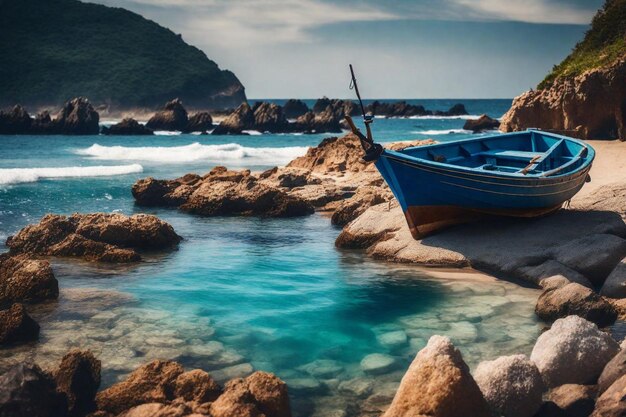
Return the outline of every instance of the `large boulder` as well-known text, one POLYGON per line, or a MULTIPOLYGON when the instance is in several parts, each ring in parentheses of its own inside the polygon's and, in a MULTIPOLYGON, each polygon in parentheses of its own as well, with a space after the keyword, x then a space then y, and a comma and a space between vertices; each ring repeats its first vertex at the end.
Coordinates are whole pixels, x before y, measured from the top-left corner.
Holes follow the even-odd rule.
POLYGON ((151 215, 141 214, 127 216, 120 214, 94 213, 90 214, 75 214, 71 216, 47 215, 37 224, 26 226, 15 235, 8 238, 6 243, 12 254, 23 253, 56 256, 77 256, 90 260, 108 262, 130 262, 140 260, 137 250, 170 248, 179 243, 181 239, 170 225, 151 215))
POLYGON ((439 336, 432 336, 426 347, 418 353, 403 378, 391 405, 385 413, 383 417, 414 417, 422 415, 427 415, 433 417, 467 417, 469 412, 474 417, 485 417, 490 416, 489 408, 478 386, 472 377, 467 366, 463 360, 461 354, 452 344, 448 338, 439 336))
POLYGON ((0 417, 66 417, 67 405, 63 394, 57 392, 52 377, 40 369, 37 365, 33 365, 21 363, 13 367, 7 372, 0 376, 0 417))
POLYGON ((323 139, 318 146, 309 148, 306 154, 291 161, 287 166, 297 168, 303 168, 314 172, 323 173, 357 172, 362 170, 371 165, 362 160, 363 152, 358 137, 351 133, 341 137, 331 137, 323 139))
POLYGON ((55 277, 48 261, 42 260, 32 259, 25 255, 18 255, 12 256, 6 253, 0 255, 0 304, 15 302, 23 302, 34 303, 57 298, 59 293, 58 282, 55 277))
POLYGON ((0 134, 12 135, 17 134, 26 134, 30 132, 33 121, 25 108, 20 105, 16 105, 10 111, 0 111, 0 134))
POLYGON ((474 377, 493 413, 499 415, 503 415, 507 417, 532 417, 538 411, 542 404, 542 396, 544 389, 544 384, 538 369, 525 355, 515 355, 511 356, 504 356, 492 361, 480 362, 474 373, 474 377))
POLYGON ((595 404, 595 400, 597 392, 597 387, 592 385, 565 384, 550 391, 548 400, 558 406, 564 417, 588 417, 593 411, 595 404))
POLYGON ((21 343, 36 340, 38 339, 40 327, 27 313, 23 305, 16 303, 6 310, 0 311, 0 345, 7 345, 21 343))
POLYGON ((164 109, 155 113, 147 122, 146 127, 152 130, 181 131, 185 131, 188 123, 188 115, 186 109, 184 108, 180 99, 177 98, 165 104, 164 109))
POLYGON ((54 133, 69 135, 98 135, 100 130, 99 123, 99 115, 87 99, 83 97, 73 99, 65 104, 56 119, 52 122, 54 133))
POLYGON ((286 118, 290 119, 294 119, 299 117, 308 112, 309 110, 308 106, 302 101, 298 99, 288 99, 283 106, 283 112, 286 118))
POLYGON ((590 70, 578 76, 561 78, 545 88, 527 92, 515 98, 510 110, 502 117, 501 130, 507 132, 527 129, 533 127, 548 130, 566 131, 570 135, 575 135, 584 139, 626 138, 626 122, 623 99, 626 95, 626 57, 616 61, 611 65, 590 70))
POLYGON ((254 110, 254 126, 255 130, 262 132, 280 133, 290 131, 290 125, 285 116, 281 107, 273 103, 263 102, 254 110))
POLYGON ((189 117, 187 125, 184 131, 191 132, 205 132, 213 128, 213 120, 211 115, 207 112, 199 112, 189 117))
POLYGON ((605 366, 619 351, 619 345, 607 334, 599 330, 596 325, 578 316, 573 315, 562 319, 556 320, 550 329, 539 336, 533 349, 530 358, 537 366, 547 387, 554 387, 565 384, 592 384, 596 382, 605 366))
MULTIPOLYGON (((394 102, 396 103, 382 102, 377 100, 367 105, 366 110, 367 112, 377 116, 396 117, 406 117, 417 116, 432 115, 433 112, 425 109, 422 105, 413 105, 409 104, 404 101, 394 102)), ((440 112, 442 116, 446 112, 440 112)))
POLYGON ((221 395, 222 389, 207 372, 199 369, 196 369, 182 373, 178 376, 174 383, 174 397, 181 398, 187 401, 193 401, 200 403, 213 402, 221 395))
POLYGON ((607 363, 598 379, 598 387, 599 393, 602 393, 608 389, 615 381, 623 375, 626 375, 626 344, 622 343, 625 345, 617 355, 616 355, 607 363))
POLYGON ((474 120, 472 119, 466 121, 463 127, 464 130, 469 130, 475 133, 481 132, 487 130, 491 130, 498 129, 501 123, 497 120, 492 118, 485 114, 482 114, 479 118, 474 120))
POLYGON ((601 289, 600 294, 607 297, 622 299, 620 298, 626 298, 626 258, 624 258, 614 269, 606 279, 601 289))
POLYGON ((626 373, 618 379, 605 391, 597 398, 595 409, 591 416, 592 417, 622 417, 626 416, 626 373))
POLYGON ((286 384, 274 375, 264 372, 256 372, 246 378, 231 380, 226 386, 224 392, 211 406, 210 410, 213 417, 231 417, 235 416, 242 417, 291 417, 290 404, 286 384))
POLYGON ((82 351, 78 349, 73 349, 62 358, 59 368, 55 373, 54 378, 56 383, 57 391, 64 393, 67 399, 68 411, 68 417, 82 417, 96 409, 95 397, 101 381, 101 362, 95 358, 90 351, 82 351))
POLYGON ((117 383, 97 394, 96 399, 98 409, 113 414, 118 414, 135 406, 148 403, 166 403, 174 399, 174 394, 177 378, 185 371, 177 362, 155 360, 135 370, 123 381, 117 383))
POLYGON ((316 114, 312 112, 308 112, 297 118, 294 125, 293 130, 309 133, 338 133, 342 131, 340 123, 342 119, 335 114, 330 106, 326 110, 320 113, 316 114))
POLYGON ((133 185, 131 190, 137 204, 144 206, 158 206, 175 207, 185 202, 202 180, 201 176, 194 174, 188 174, 184 176, 173 180, 158 180, 151 177, 139 180, 133 185))
POLYGON ((153 135, 153 130, 138 122, 132 118, 124 118, 123 120, 109 127, 102 127, 102 133, 106 135, 127 135, 131 136, 140 135, 153 135))
POLYGON ((251 130, 255 128, 255 118, 254 113, 248 104, 249 103, 244 102, 231 114, 227 117, 213 130, 212 134, 216 135, 223 134, 240 134, 245 130, 251 130))
POLYGON ((617 318, 617 312, 613 305, 592 290, 577 283, 571 283, 559 288, 546 290, 540 295, 535 308, 535 312, 542 320, 551 321, 572 315, 577 315, 596 324, 601 327, 613 324, 617 318))

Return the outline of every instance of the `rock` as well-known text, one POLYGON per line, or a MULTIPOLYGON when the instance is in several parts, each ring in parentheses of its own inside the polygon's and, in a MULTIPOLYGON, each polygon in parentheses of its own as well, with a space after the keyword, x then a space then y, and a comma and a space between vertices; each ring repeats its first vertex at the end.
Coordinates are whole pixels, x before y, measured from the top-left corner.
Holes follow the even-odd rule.
POLYGON ((359 398, 367 397, 371 393, 373 388, 373 384, 367 380, 356 378, 355 379, 344 381, 340 383, 339 387, 339 391, 353 395, 359 398))
POLYGON ((367 112, 377 116, 396 117, 406 117, 415 116, 432 115, 433 113, 427 110, 421 105, 411 105, 403 101, 392 103, 381 102, 377 100, 367 105, 366 110, 367 112))
POLYGON ((538 369, 525 355, 502 356, 492 361, 480 362, 474 373, 474 377, 493 413, 510 417, 532 417, 538 411, 542 404, 542 394, 544 390, 544 385, 538 369))
POLYGON ((406 332, 402 330, 395 331, 389 332, 379 335, 377 338, 378 343, 388 348, 397 348, 406 345, 408 341, 408 338, 406 332))
POLYGON ((548 289, 544 280, 557 276, 566 280, 566 284, 571 282, 575 282, 588 288, 593 288, 593 284, 583 275, 552 259, 549 259, 537 266, 523 267, 521 271, 522 274, 526 280, 535 282, 544 289, 548 289))
POLYGON ((185 128, 185 132, 204 132, 213 129, 213 120, 211 115, 207 112, 199 112, 189 117, 187 125, 185 128))
POLYGON ((374 205, 389 201, 394 197, 389 190, 378 187, 365 186, 358 188, 354 196, 341 202, 335 210, 331 218, 331 223, 333 224, 342 226, 357 218, 370 207, 374 205))
POLYGON ((64 393, 66 395, 68 408, 68 416, 73 417, 82 417, 96 409, 95 397, 101 381, 101 362, 95 358, 90 351, 82 351, 77 349, 73 349, 67 354, 63 358, 59 367, 54 376, 56 384, 57 391, 64 393))
POLYGON ((626 415, 626 375, 622 375, 619 379, 614 382, 596 401, 596 405, 594 411, 591 415, 591 417, 622 417, 626 415))
POLYGON ((179 131, 185 131, 189 121, 186 109, 184 108, 180 99, 177 98, 166 103, 164 109, 155 113, 147 122, 146 127, 152 130, 179 131))
MULTIPOLYGON (((186 404, 182 403, 171 405, 167 405, 159 403, 147 403, 132 408, 118 415, 118 417, 204 417, 199 414, 192 414, 193 410, 186 404)), ((107 417, 110 415, 103 416, 95 415, 90 415, 90 417, 107 417)))
POLYGON ((180 374, 177 378, 174 384, 175 385, 174 396, 177 398, 182 398, 186 401, 195 401, 199 403, 213 402, 221 395, 222 391, 221 387, 213 380, 209 374, 204 371, 197 369, 180 374))
POLYGON ((181 365, 175 362, 155 360, 137 369, 130 374, 127 379, 112 386, 98 393, 96 399, 98 409, 114 414, 118 414, 135 406, 151 402, 164 403, 172 401, 177 379, 184 371, 181 365))
POLYGON ((251 130, 255 128, 255 117, 252 110, 248 104, 244 102, 230 115, 225 119, 213 130, 212 134, 218 135, 219 134, 240 134, 245 130, 251 130))
POLYGON ((36 340, 38 339, 40 327, 27 313, 23 305, 15 303, 9 309, 0 311, 0 345, 7 345, 36 340))
POLYGON ((542 405, 538 412, 536 413, 534 417, 568 417, 565 412, 559 406, 554 403, 550 401, 545 401, 542 405))
POLYGON ((78 256, 90 260, 108 262, 130 262, 139 260, 141 256, 135 251, 145 249, 161 249, 170 248, 179 243, 181 239, 169 224, 152 215, 138 214, 131 217, 120 214, 91 213, 93 214, 75 214, 69 217, 57 215, 45 215, 39 223, 27 226, 21 230, 14 236, 9 237, 6 244, 10 249, 10 253, 24 253, 55 256, 78 256))
POLYGON ((592 384, 596 382, 605 366, 619 350, 619 345, 607 334, 601 331, 592 323, 578 316, 571 316, 556 320, 550 329, 538 337, 530 358, 537 366, 547 387, 554 387, 566 384, 592 384))
POLYGON ((423 146, 427 145, 436 144, 437 141, 430 139, 421 139, 419 140, 399 141, 385 144, 385 149, 393 150, 396 151, 400 151, 410 147, 423 146))
POLYGON ((593 284, 599 287, 603 284, 604 280, 626 255, 626 240, 612 234, 600 233, 582 237, 560 247, 555 249, 554 256, 556 260, 564 264, 581 273, 591 280, 593 284))
POLYGON ((0 376, 0 417, 62 417, 66 415, 67 405, 63 394, 57 393, 52 377, 44 372, 36 365, 20 363, 0 376))
POLYGON ((455 103, 449 110, 445 112, 445 115, 450 116, 452 116, 467 115, 468 113, 466 109, 462 103, 455 103))
POLYGON ((34 303, 57 298, 59 293, 58 282, 55 277, 48 261, 32 259, 25 255, 20 255, 12 256, 8 254, 0 254, 0 304, 15 302, 23 302, 34 303))
POLYGON ((613 270, 610 274, 606 279, 601 289, 600 294, 607 297, 616 298, 626 298, 626 258, 624 258, 613 270))
POLYGON ((462 128, 465 130, 470 130, 475 133, 481 132, 487 130, 491 130, 498 129, 501 123, 497 120, 492 118, 485 114, 482 114, 478 119, 474 120, 467 120, 462 128))
POLYGON ((350 100, 333 99, 329 99, 326 97, 317 100, 312 109, 314 114, 319 114, 327 112, 331 115, 333 119, 339 120, 344 118, 345 115, 355 115, 360 114, 360 110, 354 102, 350 100))
POLYGON ((278 183, 279 187, 291 188, 306 186, 309 182, 309 172, 305 170, 291 169, 287 168, 281 170, 276 176, 278 183))
POLYGON ((535 308, 535 312, 542 320, 551 321, 571 315, 577 315, 596 324, 601 327, 607 326, 613 324, 617 318, 617 312, 611 303, 610 303, 590 289, 576 283, 570 283, 562 287, 555 289, 546 290, 540 295, 535 308))
POLYGON ((141 124, 132 118, 124 118, 122 121, 109 127, 103 127, 102 133, 106 135, 153 135, 153 131, 149 128, 141 124))
POLYGON ((598 391, 600 394, 604 392, 619 378, 623 375, 626 375, 626 346, 624 346, 617 355, 616 355, 607 363, 598 379, 598 391))
POLYGON ((473 417, 490 416, 489 408, 460 353, 452 344, 448 338, 440 336, 431 336, 427 346, 418 353, 403 378, 389 409, 385 412, 384 417, 404 417, 426 415, 434 417, 466 417, 470 411, 473 417))
POLYGON ((593 412, 597 390, 597 386, 569 384, 565 384, 551 390, 548 397, 550 401, 557 405, 564 413, 564 416, 571 417, 587 417, 593 412))
POLYGON ((318 114, 312 112, 308 112, 297 118, 292 129, 295 131, 307 133, 337 133, 342 131, 340 124, 340 118, 335 115, 330 107, 328 109, 318 114))
POLYGON ((37 114, 32 121, 30 129, 30 133, 40 135, 46 134, 53 133, 53 122, 48 111, 44 111, 37 114))
POLYGON ((502 118, 501 130, 508 132, 534 127, 546 130, 556 130, 585 139, 606 139, 626 137, 626 120, 624 116, 623 98, 626 94, 626 58, 620 58, 611 65, 590 70, 575 77, 560 78, 546 88, 527 92, 515 98, 511 108, 502 118))
POLYGON ((314 361, 299 368, 303 371, 317 378, 328 379, 337 377, 337 375, 341 374, 343 370, 343 366, 340 365, 337 361, 326 359, 318 359, 314 361))
POLYGON ((177 206, 185 202, 191 193, 195 190, 195 187, 203 178, 194 174, 188 174, 175 180, 158 180, 151 177, 139 180, 132 186, 132 193, 137 204, 144 206, 177 206))
POLYGON ((261 132, 266 132, 277 133, 288 132, 291 128, 285 116, 281 107, 273 103, 262 102, 254 112, 254 129, 261 132))
POLYGON ((397 367, 397 362, 392 356, 385 354, 374 353, 366 356, 361 360, 360 365, 361 369, 367 374, 376 375, 387 373, 397 367))
POLYGON ((245 379, 236 379, 229 382, 226 386, 224 392, 216 401, 211 404, 210 410, 213 417, 260 417, 264 415, 268 417, 290 417, 291 413, 286 384, 275 376, 264 372, 256 372, 245 379))
POLYGON ((25 108, 20 105, 16 105, 9 111, 0 111, 0 134, 10 135, 21 134, 28 134, 31 130, 32 120, 25 108))
POLYGON ((85 97, 79 97, 65 103, 60 113, 52 123, 53 133, 69 135, 98 135, 100 130, 99 123, 99 115, 85 97))
POLYGON ((286 118, 290 119, 294 119, 299 117, 308 112, 309 110, 308 106, 302 101, 297 99, 288 99, 283 106, 283 112, 286 118))
POLYGON ((309 148, 306 154, 291 161, 287 166, 295 168, 303 168, 314 172, 325 173, 350 172, 358 172, 364 170, 369 164, 363 161, 361 157, 363 153, 361 147, 359 140, 354 134, 348 134, 339 138, 335 137, 326 138, 316 147, 309 148))

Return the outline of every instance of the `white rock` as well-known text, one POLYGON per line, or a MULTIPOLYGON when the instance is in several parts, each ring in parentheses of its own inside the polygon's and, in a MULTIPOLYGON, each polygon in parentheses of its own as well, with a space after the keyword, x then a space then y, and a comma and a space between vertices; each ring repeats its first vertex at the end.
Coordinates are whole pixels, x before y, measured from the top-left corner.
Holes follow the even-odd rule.
POLYGON ((408 339, 407 334, 402 330, 395 331, 389 332, 382 334, 377 337, 378 342, 383 346, 390 348, 395 348, 400 347, 406 345, 408 339))
POLYGON ((494 414, 510 417, 532 417, 542 405, 542 394, 544 390, 544 384, 540 373, 535 364, 530 361, 525 355, 514 355, 500 357, 492 361, 480 362, 473 375, 483 394, 494 414))
POLYGON ((539 336, 533 350, 530 358, 537 366, 548 388, 554 387, 565 384, 594 384, 604 367, 619 350, 619 345, 607 334, 599 330, 596 325, 578 316, 569 316, 555 321, 551 329, 539 336))
POLYGON ((366 373, 375 375, 378 374, 382 374, 388 372, 396 366, 396 360, 392 356, 384 354, 375 353, 365 356, 360 363, 362 370, 366 373))

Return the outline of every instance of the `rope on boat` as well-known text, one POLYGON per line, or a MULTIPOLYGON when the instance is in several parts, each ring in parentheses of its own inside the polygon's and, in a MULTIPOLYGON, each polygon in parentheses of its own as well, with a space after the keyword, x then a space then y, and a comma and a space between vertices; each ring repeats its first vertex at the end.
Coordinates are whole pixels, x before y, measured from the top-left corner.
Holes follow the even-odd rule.
POLYGON ((373 116, 366 113, 358 87, 352 64, 350 64, 351 77, 351 81, 349 85, 349 89, 354 89, 357 96, 366 128, 367 136, 363 135, 355 125, 350 115, 345 115, 345 118, 353 133, 359 138, 362 147, 365 152, 363 159, 368 162, 377 160, 383 151, 383 147, 381 145, 374 142, 370 125, 373 121, 373 116))

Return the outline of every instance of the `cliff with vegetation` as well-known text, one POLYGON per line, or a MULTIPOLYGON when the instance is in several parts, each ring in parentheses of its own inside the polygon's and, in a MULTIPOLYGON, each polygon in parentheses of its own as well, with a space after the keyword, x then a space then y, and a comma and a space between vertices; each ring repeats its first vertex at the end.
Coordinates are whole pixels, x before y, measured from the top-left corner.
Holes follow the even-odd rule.
POLYGON ((137 107, 154 108, 175 97, 179 97, 189 106, 199 108, 220 108, 237 106, 246 99, 243 85, 232 72, 221 69, 200 50, 185 43, 181 36, 155 23, 127 10, 71 0, 0 0, 0 107, 18 103, 29 106, 59 106, 71 97, 86 96, 96 105, 104 104, 123 109, 137 107))
POLYGON ((557 131, 586 139, 603 139, 626 138, 626 0, 607 0, 603 8, 599 10, 583 40, 577 44, 572 53, 559 64, 555 66, 551 72, 538 86, 536 91, 531 90, 517 97, 508 113, 503 117, 501 129, 505 131, 522 130, 531 127, 557 131))

